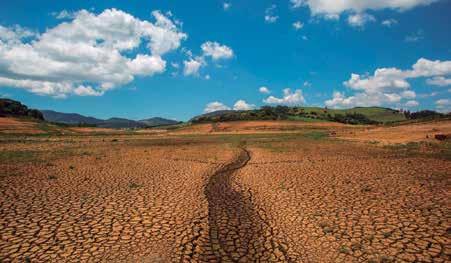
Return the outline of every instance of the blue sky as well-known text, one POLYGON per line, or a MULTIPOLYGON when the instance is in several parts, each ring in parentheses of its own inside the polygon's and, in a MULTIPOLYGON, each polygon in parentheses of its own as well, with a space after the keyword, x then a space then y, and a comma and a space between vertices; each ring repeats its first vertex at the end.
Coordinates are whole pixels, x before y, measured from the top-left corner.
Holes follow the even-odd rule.
POLYGON ((451 0, 418 0, 352 1, 314 0, 246 1, 137 1, 34 1, 16 0, 2 2, 0 12, 0 96, 13 98, 35 108, 78 113, 103 118, 115 116, 136 119, 158 116, 181 120, 186 120, 205 111, 221 109, 247 109, 264 105, 310 105, 343 108, 358 106, 386 106, 395 108, 451 110, 451 95, 451 0))

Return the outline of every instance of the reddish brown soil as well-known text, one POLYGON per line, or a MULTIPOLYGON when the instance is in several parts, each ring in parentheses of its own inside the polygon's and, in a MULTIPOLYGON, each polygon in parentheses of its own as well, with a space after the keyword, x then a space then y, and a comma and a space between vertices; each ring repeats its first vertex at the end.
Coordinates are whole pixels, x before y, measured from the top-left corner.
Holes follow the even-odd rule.
POLYGON ((0 117, 0 133, 11 134, 40 134, 45 132, 41 130, 37 127, 37 122, 27 121, 23 120, 14 118, 0 117))
POLYGON ((425 141, 434 141, 434 136, 437 134, 451 134, 451 121, 442 121, 438 122, 432 122, 397 126, 393 127, 380 127, 363 129, 359 130, 342 132, 340 137, 351 140, 362 141, 377 141, 386 144, 401 143, 425 141))
MULTIPOLYGON (((27 137, 0 137, 0 262, 283 262, 445 262, 451 260, 450 234, 451 230, 450 203, 451 164, 445 142, 438 144, 427 153, 392 147, 380 147, 371 144, 305 136, 297 133, 276 135, 271 131, 266 138, 263 132, 256 136, 196 136, 126 135, 27 137)), ((339 130, 335 125, 325 131, 339 130)))
MULTIPOLYGON (((297 132, 307 129, 327 129, 348 128, 353 130, 357 126, 345 125, 340 123, 330 122, 314 122, 292 121, 238 121, 234 122, 223 122, 211 124, 210 123, 204 124, 198 124, 189 126, 170 133, 173 134, 220 134, 235 133, 244 134, 267 133, 297 132)), ((360 126, 357 128, 361 128, 365 126, 360 126)))
POLYGON ((352 144, 304 142, 283 144, 274 149, 251 148, 252 161, 236 175, 236 184, 248 189, 252 194, 256 210, 261 217, 266 219, 269 231, 275 240, 283 241, 287 245, 286 256, 296 262, 442 262, 451 259, 450 232, 451 223, 449 194, 451 189, 451 162, 420 156, 399 156, 396 152, 352 144))

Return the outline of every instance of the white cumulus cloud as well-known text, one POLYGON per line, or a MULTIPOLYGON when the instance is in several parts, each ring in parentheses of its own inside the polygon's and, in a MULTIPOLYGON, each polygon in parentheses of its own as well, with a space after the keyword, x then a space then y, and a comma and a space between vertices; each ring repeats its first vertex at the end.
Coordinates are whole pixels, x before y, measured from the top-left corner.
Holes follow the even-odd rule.
POLYGON ((451 111, 451 100, 449 99, 440 99, 435 102, 436 106, 436 107, 439 111, 447 113, 451 111))
POLYGON ((303 104, 305 103, 305 100, 302 93, 302 90, 298 89, 295 90, 295 92, 292 92, 291 89, 287 88, 283 90, 283 97, 279 98, 274 96, 270 96, 262 101, 268 104, 274 104, 291 106, 303 104))
POLYGON ((437 86, 442 86, 442 87, 451 85, 451 78, 446 78, 442 76, 438 76, 440 77, 436 77, 426 80, 427 84, 437 86))
POLYGON ((76 14, 77 13, 66 11, 68 10, 61 10, 63 11, 52 13, 52 14, 55 18, 60 19, 71 19, 75 18, 76 14))
POLYGON ((446 80, 445 76, 451 75, 451 61, 429 60, 421 57, 409 70, 402 70, 395 68, 381 68, 376 70, 372 76, 367 75, 351 74, 351 78, 343 83, 347 87, 356 92, 354 95, 348 97, 339 92, 335 92, 332 98, 325 102, 326 106, 331 107, 338 107, 371 106, 394 105, 398 104, 403 100, 411 100, 416 97, 416 93, 412 89, 408 79, 425 78, 433 78, 426 81, 429 82, 435 80, 436 84, 441 83, 446 80))
POLYGON ((233 50, 229 47, 213 41, 207 41, 201 45, 202 54, 198 56, 193 58, 193 55, 191 51, 187 50, 184 51, 189 58, 189 59, 184 61, 184 76, 198 76, 199 70, 203 67, 207 66, 208 64, 207 58, 211 58, 214 61, 223 60, 233 58, 234 54, 233 50))
POLYGON ((208 113, 223 110, 231 110, 231 108, 220 102, 216 101, 207 104, 204 110, 204 113, 208 113))
POLYGON ((402 11, 410 9, 419 6, 424 5, 428 5, 434 2, 436 2, 439 0, 291 0, 292 7, 297 8, 303 6, 307 6, 310 10, 313 15, 332 14, 340 14, 346 11, 349 11, 357 13, 363 12, 367 10, 373 10, 390 9, 398 11, 402 11))
POLYGON ((233 110, 251 110, 255 108, 255 106, 254 104, 250 104, 245 101, 246 100, 237 100, 233 107, 233 110))
POLYGON ((265 94, 269 94, 270 92, 270 91, 267 87, 263 86, 259 88, 259 92, 265 94))
POLYGON ((391 27, 399 23, 398 22, 396 19, 385 19, 387 20, 384 20, 380 23, 384 26, 387 27, 391 27))
POLYGON ((226 45, 222 45, 217 42, 207 41, 201 45, 201 48, 204 56, 209 56, 214 60, 225 59, 232 58, 234 54, 232 49, 226 45))
MULTIPOLYGON (((312 16, 319 17, 330 20, 331 19, 339 19, 340 15, 344 13, 349 14, 348 23, 352 26, 361 26, 368 22, 374 21, 374 17, 364 14, 369 10, 381 10, 386 9, 398 11, 400 12, 408 10, 418 6, 425 6, 440 1, 438 0, 290 0, 291 4, 293 8, 308 7, 312 16)), ((383 25, 386 26, 390 26, 394 24, 394 20, 387 20, 383 25)))
POLYGON ((354 27, 362 27, 369 22, 373 22, 376 21, 375 17, 371 15, 364 13, 355 13, 357 14, 353 14, 348 17, 348 24, 354 27))
POLYGON ((197 76, 199 73, 200 68, 205 64, 202 58, 198 57, 199 58, 192 58, 183 62, 184 64, 184 68, 183 72, 185 76, 190 76, 192 75, 197 76))
POLYGON ((178 48, 187 35, 179 30, 177 23, 172 20, 170 14, 164 14, 159 11, 152 11, 154 22, 139 19, 125 12, 115 9, 107 9, 98 14, 83 10, 74 13, 74 17, 47 30, 41 34, 35 34, 30 31, 19 28, 12 28, 0 27, 0 31, 5 31, 6 35, 0 32, 0 86, 14 87, 24 89, 37 94, 62 98, 71 95, 101 95, 108 90, 132 82, 137 75, 148 76, 160 73, 165 71, 166 63, 161 56, 178 48), (146 52, 132 54, 142 45, 148 48, 146 52))
POLYGON ((302 29, 304 25, 302 22, 298 21, 294 22, 292 25, 293 27, 296 31, 302 29))
POLYGON ((407 107, 412 108, 417 107, 419 106, 419 102, 418 102, 414 100, 410 100, 406 102, 405 105, 407 107))

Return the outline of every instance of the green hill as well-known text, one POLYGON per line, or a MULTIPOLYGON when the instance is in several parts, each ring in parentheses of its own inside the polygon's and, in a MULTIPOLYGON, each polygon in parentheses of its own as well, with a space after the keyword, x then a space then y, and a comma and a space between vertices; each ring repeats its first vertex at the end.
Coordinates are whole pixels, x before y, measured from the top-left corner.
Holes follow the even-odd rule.
POLYGON ((32 118, 40 120, 44 120, 43 115, 40 111, 33 109, 29 109, 28 107, 17 101, 9 99, 0 99, 0 117, 25 117, 32 118))
POLYGON ((291 107, 281 106, 273 107, 265 106, 259 109, 246 111, 221 111, 209 113, 194 117, 190 122, 195 123, 226 121, 253 120, 300 120, 309 122, 316 121, 332 121, 353 124, 372 124, 396 122, 407 120, 404 113, 393 109, 378 107, 358 107, 350 109, 331 109, 316 107, 291 107))

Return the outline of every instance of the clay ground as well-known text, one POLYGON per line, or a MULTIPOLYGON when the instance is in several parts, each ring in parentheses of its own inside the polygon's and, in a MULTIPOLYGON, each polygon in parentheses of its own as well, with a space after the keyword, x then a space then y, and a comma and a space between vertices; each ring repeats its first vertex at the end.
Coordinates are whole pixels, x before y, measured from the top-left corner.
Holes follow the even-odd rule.
MULTIPOLYGON (((451 232, 450 196, 451 176, 451 146, 449 141, 439 142, 424 138, 410 140, 407 144, 374 143, 375 139, 367 136, 373 128, 335 125, 249 124, 223 124, 188 128, 181 132, 150 134, 120 134, 49 136, 0 136, 0 262, 449 262, 451 258, 450 236, 451 232), (348 135, 365 138, 357 141, 345 139, 348 135), (290 128, 277 130, 280 125, 290 128)), ((448 127, 432 127, 407 130, 430 133, 440 129, 449 132, 448 127)))

